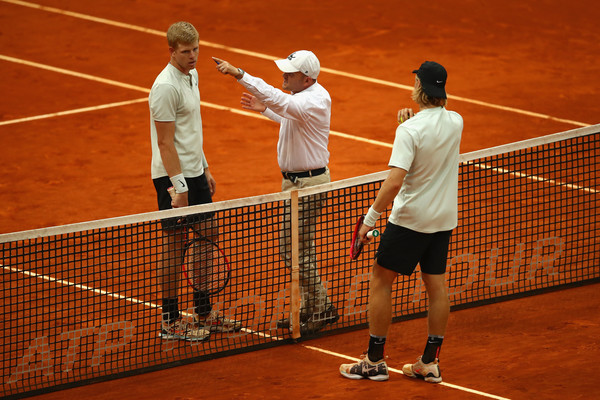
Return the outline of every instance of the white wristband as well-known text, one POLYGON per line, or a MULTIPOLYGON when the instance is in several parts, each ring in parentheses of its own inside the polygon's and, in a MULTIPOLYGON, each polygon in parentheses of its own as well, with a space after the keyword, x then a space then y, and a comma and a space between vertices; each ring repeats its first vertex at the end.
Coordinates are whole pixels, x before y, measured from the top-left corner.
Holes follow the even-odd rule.
POLYGON ((373 227, 374 227, 377 221, 381 215, 382 213, 378 212, 371 206, 368 211, 364 219, 363 223, 368 226, 373 227))
POLYGON ((170 178, 171 182, 175 190, 175 193, 183 193, 188 191, 188 187, 185 179, 182 173, 181 173, 170 178))

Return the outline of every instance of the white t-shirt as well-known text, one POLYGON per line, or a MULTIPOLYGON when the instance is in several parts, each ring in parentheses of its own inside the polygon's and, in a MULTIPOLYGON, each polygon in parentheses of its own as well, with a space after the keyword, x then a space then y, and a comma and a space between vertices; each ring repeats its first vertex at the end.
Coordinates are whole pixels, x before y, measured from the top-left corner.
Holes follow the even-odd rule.
POLYGON ((203 174, 207 164, 203 151, 203 138, 202 123, 200 111, 200 95, 198 85, 198 73, 194 68, 187 76, 172 65, 168 64, 155 80, 149 95, 151 137, 152 151, 151 174, 153 179, 168 175, 162 161, 157 141, 157 134, 154 121, 167 122, 175 121, 175 131, 174 142, 180 161, 181 170, 185 177, 197 177, 203 174))
POLYGON ((424 233, 430 233, 454 229, 457 225, 458 219, 457 201, 458 191, 459 148, 463 125, 463 119, 458 113, 446 110, 443 106, 422 110, 397 128, 389 166, 401 168, 408 171, 400 191, 394 200, 392 211, 389 220, 393 224, 424 233))
POLYGON ((329 156, 328 146, 331 112, 331 98, 327 90, 317 82, 300 92, 292 94, 288 94, 268 84, 261 79, 245 73, 239 82, 268 107, 263 115, 280 124, 279 138, 277 148, 279 168, 286 172, 296 172, 322 168, 328 166, 329 156))

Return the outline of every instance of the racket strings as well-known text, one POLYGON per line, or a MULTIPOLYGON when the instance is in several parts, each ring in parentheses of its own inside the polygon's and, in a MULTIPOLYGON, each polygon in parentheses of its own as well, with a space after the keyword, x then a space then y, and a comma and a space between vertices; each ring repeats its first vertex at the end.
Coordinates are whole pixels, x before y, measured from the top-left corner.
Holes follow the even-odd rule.
POLYGON ((213 293, 217 292, 226 285, 228 278, 228 261, 217 246, 206 240, 195 240, 188 249, 187 253, 186 264, 187 277, 191 286, 198 290, 213 293))
POLYGON ((196 241, 192 247, 192 262, 193 280, 194 286, 198 288, 201 291, 209 291, 212 279, 214 258, 213 246, 205 241, 196 241))

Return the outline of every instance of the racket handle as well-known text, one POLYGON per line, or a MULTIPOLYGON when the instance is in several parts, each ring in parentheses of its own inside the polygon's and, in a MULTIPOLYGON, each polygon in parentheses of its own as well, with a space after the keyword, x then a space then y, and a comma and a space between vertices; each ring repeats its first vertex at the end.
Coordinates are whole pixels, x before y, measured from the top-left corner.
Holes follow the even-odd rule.
POLYGON ((171 197, 171 199, 174 199, 175 194, 175 190, 173 186, 172 186, 167 189, 167 190, 171 197))
POLYGON ((366 235, 367 238, 369 239, 373 239, 374 237, 378 237, 380 233, 379 232, 377 229, 373 229, 375 230, 368 231, 366 235))

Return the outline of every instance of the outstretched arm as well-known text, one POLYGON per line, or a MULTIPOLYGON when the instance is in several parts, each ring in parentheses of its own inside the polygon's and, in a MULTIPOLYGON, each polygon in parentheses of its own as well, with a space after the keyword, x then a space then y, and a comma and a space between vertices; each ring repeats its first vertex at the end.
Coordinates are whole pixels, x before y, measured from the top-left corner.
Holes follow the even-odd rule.
POLYGON ((244 74, 244 71, 234 66, 228 62, 224 60, 214 57, 211 58, 217 63, 216 69, 220 72, 226 75, 230 75, 234 77, 238 80, 242 78, 244 74))
POLYGON ((212 57, 217 64, 216 69, 223 74, 234 76, 250 93, 244 93, 241 100, 242 107, 246 109, 263 113, 263 115, 277 123, 281 123, 282 117, 294 119, 300 119, 298 115, 288 112, 295 108, 290 106, 292 95, 286 93, 269 85, 260 78, 253 77, 249 74, 246 75, 243 70, 234 66, 225 60, 214 57, 212 57))

